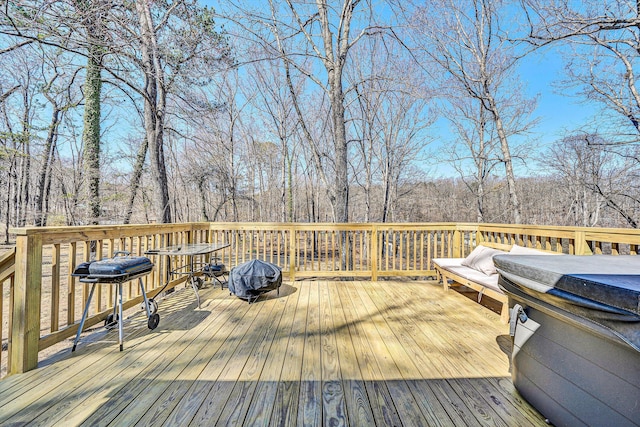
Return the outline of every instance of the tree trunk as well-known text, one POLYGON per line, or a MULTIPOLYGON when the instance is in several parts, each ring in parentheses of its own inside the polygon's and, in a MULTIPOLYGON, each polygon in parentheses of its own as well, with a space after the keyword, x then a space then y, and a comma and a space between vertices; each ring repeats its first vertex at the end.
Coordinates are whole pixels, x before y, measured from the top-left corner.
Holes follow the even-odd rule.
MULTIPOLYGON (((6 195, 6 199, 4 200, 6 209, 5 212, 5 223, 4 232, 5 238, 4 240, 5 244, 9 242, 10 215, 11 203, 11 181, 9 178, 8 189, 6 195)), ((9 176, 10 176, 11 171, 10 169, 9 176)))
POLYGON ((280 205, 281 211, 281 221, 287 222, 287 213, 289 204, 287 199, 288 191, 287 185, 288 167, 288 151, 286 141, 284 138, 281 138, 282 150, 282 161, 280 170, 281 174, 281 201, 280 205))
POLYGON ((155 210, 157 223, 171 223, 172 219, 167 177, 164 154, 164 120, 166 96, 164 84, 164 75, 159 58, 156 38, 149 3, 143 0, 136 0, 136 8, 139 19, 141 35, 141 55, 145 77, 144 100, 144 114, 145 130, 150 156, 151 175, 155 186, 155 210))
POLYGON ((52 174, 51 168, 50 166, 46 179, 45 187, 44 206, 44 210, 45 214, 44 217, 43 226, 47 226, 47 214, 49 213, 50 209, 50 196, 51 192, 52 174))
POLYGON ((348 180, 348 155, 345 124, 345 117, 344 98, 341 75, 335 74, 331 79, 330 89, 331 93, 332 117, 334 129, 335 161, 335 169, 334 192, 335 200, 333 208, 334 212, 334 218, 335 222, 348 223, 348 215, 349 183, 348 180))
POLYGON ((510 202, 512 211, 513 223, 518 224, 522 223, 519 200, 517 194, 514 172, 513 171, 512 160, 505 130, 494 99, 489 93, 485 93, 489 105, 489 109, 494 119, 498 136, 500 141, 503 158, 504 163, 510 202))
POLYGON ((47 192, 47 182, 50 182, 51 169, 53 158, 54 146, 57 135, 57 131, 60 120, 60 110, 55 104, 52 113, 52 117, 48 133, 43 151, 43 156, 41 168, 39 173, 36 198, 35 203, 35 219, 34 224, 37 226, 45 226, 48 210, 44 208, 45 195, 47 192))
POLYGON ((206 222, 210 221, 207 211, 206 206, 207 206, 205 186, 206 178, 207 176, 203 175, 198 178, 198 182, 197 184, 199 192, 201 205, 201 213, 202 217, 206 222))
POLYGON ((18 199, 19 202, 16 221, 17 227, 24 227, 26 224, 27 213, 30 200, 29 189, 30 191, 30 180, 31 156, 30 149, 31 145, 30 118, 30 107, 27 88, 23 92, 24 106, 24 110, 22 128, 22 158, 20 162, 22 166, 20 176, 20 195, 18 199))
POLYGON ((130 224, 135 198, 139 188, 144 167, 144 164, 148 147, 148 139, 144 138, 140 146, 137 154, 130 186, 130 193, 124 219, 124 224, 130 224))
POLYGON ((479 179, 478 183, 477 196, 477 222, 480 223, 484 222, 484 196, 485 192, 484 187, 484 181, 479 179))
POLYGON ((388 222, 390 208, 391 190, 391 178, 392 174, 391 167, 392 169, 391 162, 389 156, 387 156, 385 166, 383 170, 383 178, 384 182, 383 187, 383 193, 382 216, 382 222, 384 223, 388 222))
POLYGON ((335 166, 334 188, 332 194, 333 198, 332 202, 334 221, 344 223, 348 222, 348 200, 349 194, 348 171, 348 155, 346 133, 344 96, 342 82, 344 67, 349 47, 349 36, 350 22, 354 5, 343 5, 343 19, 341 28, 334 46, 334 36, 331 30, 328 15, 328 8, 326 0, 317 0, 325 56, 323 61, 328 74, 328 88, 331 107, 331 114, 333 129, 335 156, 334 162, 335 166))
POLYGON ((88 57, 87 57, 86 80, 84 84, 85 105, 84 114, 83 142, 84 148, 83 155, 84 175, 88 190, 89 220, 90 224, 98 224, 101 213, 100 190, 100 127, 101 105, 101 83, 102 55, 101 48, 94 44, 90 44, 88 57))
POLYGON ((484 222, 484 207, 485 187, 486 171, 485 173, 486 164, 486 160, 485 127, 486 129, 485 110, 483 104, 479 102, 479 112, 478 134, 480 145, 478 150, 479 154, 477 162, 477 180, 478 184, 477 193, 477 222, 481 223, 484 222))

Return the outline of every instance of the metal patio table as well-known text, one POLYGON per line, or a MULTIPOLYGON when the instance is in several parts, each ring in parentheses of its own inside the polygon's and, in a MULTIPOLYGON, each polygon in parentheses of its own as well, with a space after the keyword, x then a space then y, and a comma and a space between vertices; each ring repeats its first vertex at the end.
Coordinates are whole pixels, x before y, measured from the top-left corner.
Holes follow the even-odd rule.
MULTIPOLYGON (((200 308, 200 300, 198 292, 198 286, 202 280, 196 275, 203 269, 200 267, 207 263, 195 259, 201 256, 210 255, 231 246, 228 244, 194 243, 187 243, 163 247, 146 251, 145 255, 165 255, 169 257, 169 263, 171 258, 175 256, 184 256, 188 259, 187 263, 169 271, 170 275, 187 275, 187 281, 191 284, 196 296, 198 308, 200 308)), ((165 288, 169 282, 168 279, 165 288)))

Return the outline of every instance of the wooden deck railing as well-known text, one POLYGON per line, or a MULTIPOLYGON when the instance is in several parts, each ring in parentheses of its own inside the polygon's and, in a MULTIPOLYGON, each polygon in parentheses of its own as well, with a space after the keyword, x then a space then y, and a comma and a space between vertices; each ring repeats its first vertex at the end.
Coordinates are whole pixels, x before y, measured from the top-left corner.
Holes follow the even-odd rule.
POLYGON ((11 363, 8 358, 11 352, 10 339, 10 332, 12 325, 13 301, 13 292, 15 280, 15 258, 16 250, 13 248, 0 256, 0 325, 2 326, 0 329, 0 368, 7 366, 11 363), (2 355, 7 354, 6 361, 3 361, 2 355))
MULTIPOLYGON (((431 259, 439 257, 464 257, 480 243, 506 249, 514 244, 570 254, 637 254, 640 243, 640 231, 625 229, 606 229, 472 223, 390 224, 293 224, 271 223, 186 223, 148 225, 24 228, 11 230, 16 236, 16 249, 0 257, 0 282, 2 293, 0 304, 1 333, 4 359, 0 359, 10 373, 24 372, 37 366, 38 352, 75 334, 81 313, 88 296, 88 285, 80 283, 71 274, 79 262, 113 256, 115 251, 126 250, 135 255, 143 255, 145 251, 171 244, 209 242, 231 244, 219 256, 229 269, 248 260, 257 258, 277 264, 289 280, 316 277, 365 277, 377 280, 382 277, 414 276, 425 277, 435 275, 431 259)), ((169 288, 180 284, 184 279, 169 277, 170 264, 179 265, 186 260, 154 257, 156 267, 152 273, 144 278, 147 291, 153 294, 170 279, 169 288)), ((103 320, 111 310, 113 302, 112 286, 99 286, 86 325, 93 325, 103 320)), ((142 300, 135 284, 125 286, 125 307, 132 307, 142 300)))

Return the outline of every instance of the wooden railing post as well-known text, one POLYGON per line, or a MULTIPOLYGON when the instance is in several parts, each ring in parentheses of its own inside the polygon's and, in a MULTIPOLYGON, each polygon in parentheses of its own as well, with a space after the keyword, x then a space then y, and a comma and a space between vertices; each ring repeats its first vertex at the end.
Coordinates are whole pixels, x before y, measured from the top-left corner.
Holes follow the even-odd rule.
MULTIPOLYGON (((485 242, 485 237, 483 231, 482 232, 479 226, 476 226, 475 235, 475 240, 476 246, 480 245, 485 242)), ((474 247, 470 248, 472 249, 476 248, 474 247)))
POLYGON ((575 231, 575 255, 592 255, 593 253, 589 247, 588 243, 586 240, 586 235, 585 231, 575 231))
POLYGON ((290 272, 289 270, 290 281, 293 282, 295 281, 295 259, 297 251, 296 244, 296 232, 295 227, 292 226, 288 228, 290 232, 289 245, 289 266, 290 272))
POLYGON ((453 251, 452 255, 454 258, 458 258, 463 257, 462 238, 462 232, 459 230, 455 230, 453 234, 453 241, 452 243, 453 247, 453 251))
POLYGON ((42 240, 39 234, 17 235, 16 244, 16 257, 15 284, 13 298, 11 356, 10 374, 22 373, 36 368, 38 364, 38 358, 40 331, 41 283, 42 277, 42 240))
POLYGON ((372 281, 378 281, 378 255, 379 251, 378 246, 378 227, 375 225, 373 225, 371 231, 371 240, 370 251, 371 263, 372 277, 372 281))

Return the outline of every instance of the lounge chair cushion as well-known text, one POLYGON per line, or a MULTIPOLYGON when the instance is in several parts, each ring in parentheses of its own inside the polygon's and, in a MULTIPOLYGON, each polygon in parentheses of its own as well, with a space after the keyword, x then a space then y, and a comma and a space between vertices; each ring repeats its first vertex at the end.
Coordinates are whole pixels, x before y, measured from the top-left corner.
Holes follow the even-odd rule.
POLYGON ((485 274, 488 276, 498 273, 493 262, 493 256, 500 254, 504 254, 504 252, 499 250, 480 245, 479 245, 462 261, 461 265, 471 268, 485 274))

